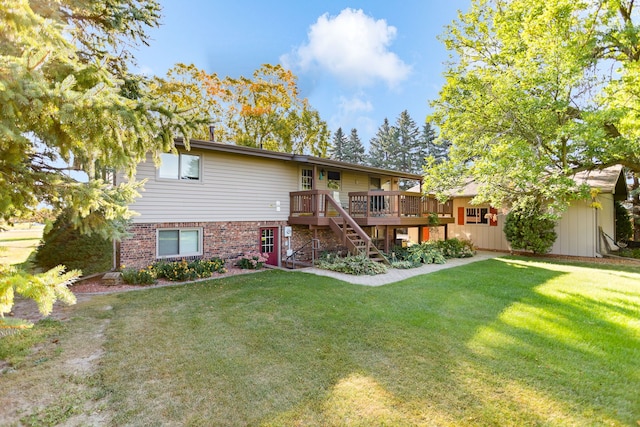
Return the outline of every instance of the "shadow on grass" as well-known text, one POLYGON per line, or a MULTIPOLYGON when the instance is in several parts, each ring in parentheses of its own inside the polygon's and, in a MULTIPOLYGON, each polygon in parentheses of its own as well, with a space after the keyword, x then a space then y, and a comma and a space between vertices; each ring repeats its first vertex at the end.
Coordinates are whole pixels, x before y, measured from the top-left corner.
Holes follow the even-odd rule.
POLYGON ((157 289, 119 296, 121 303, 115 304, 101 373, 118 413, 114 422, 121 424, 160 423, 235 425, 437 425, 630 424, 639 406, 637 391, 638 326, 628 327, 640 295, 638 287, 619 287, 618 282, 594 284, 588 280, 601 280, 608 273, 561 271, 514 260, 488 260, 376 288, 353 286, 328 278, 299 273, 273 271, 172 288, 157 289))

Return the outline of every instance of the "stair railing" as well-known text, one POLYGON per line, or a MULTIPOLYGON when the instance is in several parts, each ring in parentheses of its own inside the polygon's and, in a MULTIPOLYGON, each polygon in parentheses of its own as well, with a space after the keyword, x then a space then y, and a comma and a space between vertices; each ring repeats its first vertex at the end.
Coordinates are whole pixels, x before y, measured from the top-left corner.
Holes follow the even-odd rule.
MULTIPOLYGON (((332 205, 342 220, 342 230, 343 244, 347 247, 347 240, 345 228, 345 224, 348 224, 356 233, 366 244, 365 248, 368 254, 369 249, 371 245, 371 239, 364 231, 346 211, 330 194, 325 195, 328 204, 332 205)), ((336 218, 333 219, 338 226, 336 218)))
POLYGON ((319 248, 319 239, 313 238, 300 247, 293 251, 291 255, 288 255, 285 259, 285 264, 291 259, 292 264, 292 268, 295 269, 296 258, 295 258, 298 253, 311 244, 312 265, 315 265, 316 252, 319 248))

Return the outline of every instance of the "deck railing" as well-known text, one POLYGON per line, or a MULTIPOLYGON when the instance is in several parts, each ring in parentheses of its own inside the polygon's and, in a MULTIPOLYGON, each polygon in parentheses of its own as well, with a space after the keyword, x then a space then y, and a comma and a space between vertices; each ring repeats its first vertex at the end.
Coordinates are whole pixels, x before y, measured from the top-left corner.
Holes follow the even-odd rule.
POLYGON ((331 192, 324 190, 308 190, 306 191, 291 192, 290 215, 295 217, 298 216, 305 216, 322 217, 327 216, 327 205, 325 195, 329 195, 331 192))
POLYGON ((440 215, 444 216, 453 214, 453 206, 451 200, 441 204, 436 198, 423 196, 419 193, 396 191, 369 191, 367 192, 355 192, 349 193, 349 212, 352 217, 389 217, 393 216, 402 217, 424 217, 434 213, 440 215))
MULTIPOLYGON (((368 191, 364 192, 350 192, 347 210, 349 215, 355 218, 382 217, 425 217, 434 213, 440 216, 453 216, 453 205, 451 200, 443 203, 432 197, 423 196, 419 193, 398 191, 368 191)), ((290 215, 294 217, 303 216, 323 217, 330 216, 334 208, 328 204, 325 196, 333 192, 326 190, 309 190, 290 193, 291 201, 290 215)))

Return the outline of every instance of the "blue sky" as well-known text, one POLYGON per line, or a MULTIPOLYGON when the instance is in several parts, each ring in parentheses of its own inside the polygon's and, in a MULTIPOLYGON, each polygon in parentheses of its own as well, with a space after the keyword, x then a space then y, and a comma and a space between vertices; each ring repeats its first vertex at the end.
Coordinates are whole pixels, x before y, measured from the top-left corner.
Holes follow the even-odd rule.
POLYGON ((436 38, 457 15, 458 10, 467 10, 471 0, 408 0, 398 1, 278 0, 269 2, 261 0, 210 1, 204 0, 160 0, 163 10, 161 28, 150 30, 151 46, 138 48, 136 55, 139 71, 149 74, 163 75, 176 63, 192 63, 210 73, 216 73, 220 76, 249 76, 264 63, 285 65, 297 75, 301 92, 329 125, 332 135, 340 126, 347 135, 355 127, 365 147, 386 117, 392 124, 405 108, 420 126, 430 112, 429 101, 436 98, 443 81, 442 74, 448 55, 442 43, 436 38))

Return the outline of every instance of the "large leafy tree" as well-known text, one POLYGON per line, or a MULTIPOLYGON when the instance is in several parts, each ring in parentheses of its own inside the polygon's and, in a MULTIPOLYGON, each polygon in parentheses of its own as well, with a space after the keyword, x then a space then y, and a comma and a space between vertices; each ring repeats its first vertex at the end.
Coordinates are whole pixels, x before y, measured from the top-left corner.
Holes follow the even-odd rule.
POLYGON ((213 114, 212 120, 216 125, 216 137, 223 141, 229 141, 241 145, 292 153, 307 153, 323 157, 327 155, 330 133, 326 124, 321 118, 318 112, 309 105, 307 100, 300 97, 296 77, 292 72, 279 65, 264 64, 249 77, 242 76, 238 78, 228 77, 223 78, 200 71, 193 75, 206 93, 206 106, 216 105, 217 114, 213 114))
POLYGON ((130 46, 147 42, 146 29, 159 23, 160 7, 154 0, 54 1, 0 0, 0 215, 7 219, 25 216, 43 202, 58 211, 68 207, 73 213, 72 221, 86 231, 98 231, 106 235, 118 235, 128 214, 126 206, 136 194, 137 185, 134 181, 115 187, 106 182, 107 171, 120 170, 132 176, 136 166, 148 153, 171 149, 175 135, 188 138, 199 114, 186 112, 165 101, 165 96, 176 88, 167 88, 161 79, 147 79, 130 73, 127 68, 131 62, 130 46), (81 178, 74 177, 70 169, 82 171, 81 178))
POLYGON ((442 38, 447 48, 452 51, 452 60, 445 74, 446 82, 433 106, 435 123, 441 128, 440 138, 451 142, 450 160, 439 164, 432 160, 425 171, 426 190, 444 193, 471 176, 480 184, 478 201, 487 201, 496 206, 524 207, 537 205, 537 201, 543 200, 548 203, 542 213, 554 215, 562 211, 572 198, 585 196, 584 189, 577 189, 571 177, 576 171, 619 163, 640 172, 640 45, 638 13, 632 0, 475 0, 470 9, 449 26, 442 38))

